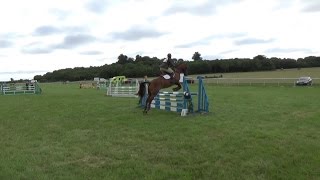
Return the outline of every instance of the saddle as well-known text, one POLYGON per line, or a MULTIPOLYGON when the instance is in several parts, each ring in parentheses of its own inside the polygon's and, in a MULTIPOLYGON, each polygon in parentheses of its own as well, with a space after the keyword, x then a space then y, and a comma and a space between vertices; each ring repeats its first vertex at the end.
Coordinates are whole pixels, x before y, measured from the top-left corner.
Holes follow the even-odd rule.
POLYGON ((171 82, 169 83, 175 84, 176 83, 175 74, 174 72, 174 74, 172 78, 171 78, 170 74, 166 73, 163 73, 159 75, 165 79, 165 80, 169 80, 171 82))
MULTIPOLYGON (((161 72, 160 76, 167 80, 170 79, 171 79, 171 78, 170 74, 169 74, 165 72, 161 72)), ((173 75, 172 79, 174 79, 175 75, 175 73, 173 73, 173 75)))

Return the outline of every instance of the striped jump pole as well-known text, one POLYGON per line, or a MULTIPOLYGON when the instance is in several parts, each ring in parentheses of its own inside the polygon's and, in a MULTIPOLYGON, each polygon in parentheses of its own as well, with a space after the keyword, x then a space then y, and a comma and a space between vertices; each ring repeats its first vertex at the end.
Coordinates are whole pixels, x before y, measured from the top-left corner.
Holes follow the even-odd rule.
POLYGON ((180 112, 183 110, 181 109, 186 109, 187 106, 185 101, 183 92, 160 92, 154 99, 151 104, 151 107, 154 108, 165 110, 169 111, 180 112))

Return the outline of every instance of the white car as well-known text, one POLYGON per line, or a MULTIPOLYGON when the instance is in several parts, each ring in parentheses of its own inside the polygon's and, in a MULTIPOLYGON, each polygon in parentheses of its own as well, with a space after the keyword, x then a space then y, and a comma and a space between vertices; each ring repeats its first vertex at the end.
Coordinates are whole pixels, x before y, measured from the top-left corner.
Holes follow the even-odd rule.
POLYGON ((311 77, 301 77, 296 81, 296 85, 312 85, 312 81, 311 77))

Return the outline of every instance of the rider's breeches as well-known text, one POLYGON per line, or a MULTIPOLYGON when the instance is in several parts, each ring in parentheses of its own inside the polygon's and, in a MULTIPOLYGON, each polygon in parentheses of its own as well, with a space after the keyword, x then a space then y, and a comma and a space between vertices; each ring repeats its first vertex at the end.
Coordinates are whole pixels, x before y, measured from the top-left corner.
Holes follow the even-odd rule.
POLYGON ((165 69, 167 68, 160 68, 160 71, 166 72, 170 74, 172 74, 174 72, 171 68, 165 69))

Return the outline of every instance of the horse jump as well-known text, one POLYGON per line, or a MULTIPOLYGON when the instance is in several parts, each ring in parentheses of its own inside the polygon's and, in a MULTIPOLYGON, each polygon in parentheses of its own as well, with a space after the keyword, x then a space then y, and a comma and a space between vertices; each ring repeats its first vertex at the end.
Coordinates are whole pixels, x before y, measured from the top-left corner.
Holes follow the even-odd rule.
POLYGON ((1 84, 0 89, 1 94, 5 95, 9 95, 26 94, 41 94, 42 91, 37 82, 33 82, 35 83, 18 84, 14 84, 8 85, 10 84, 1 84))
POLYGON ((147 90, 146 89, 144 85, 142 83, 139 87, 139 90, 137 94, 138 94, 141 99, 145 94, 146 90, 148 93, 148 94, 144 111, 145 114, 149 111, 151 107, 151 103, 154 98, 159 92, 162 89, 170 87, 174 85, 176 85, 177 86, 173 88, 173 91, 178 91, 182 87, 180 83, 180 75, 182 72, 185 76, 187 72, 187 65, 185 64, 181 64, 176 67, 174 78, 173 80, 167 79, 161 76, 152 80, 149 84, 147 90))
MULTIPOLYGON (((197 102, 198 104, 196 112, 205 113, 209 112, 209 103, 207 95, 203 84, 202 77, 198 77, 199 83, 198 88, 198 92, 190 92, 187 81, 183 77, 183 92, 159 92, 154 98, 151 104, 151 108, 155 108, 170 111, 180 112, 184 109, 188 109, 188 112, 192 113, 194 112, 193 101, 193 97, 196 97, 198 101, 197 102)), ((142 98, 141 104, 139 104, 143 107, 147 106, 146 102, 148 96, 147 91, 145 91, 146 93, 142 98)))
POLYGON ((129 86, 123 85, 118 83, 114 85, 110 82, 107 91, 107 95, 117 97, 137 97, 137 95, 136 94, 139 88, 139 83, 137 79, 136 78, 135 84, 133 86, 129 86))
POLYGON ((152 102, 151 107, 152 108, 162 109, 164 110, 177 112, 181 112, 183 110, 181 109, 186 109, 185 103, 184 96, 183 92, 160 92, 154 99, 152 102))

